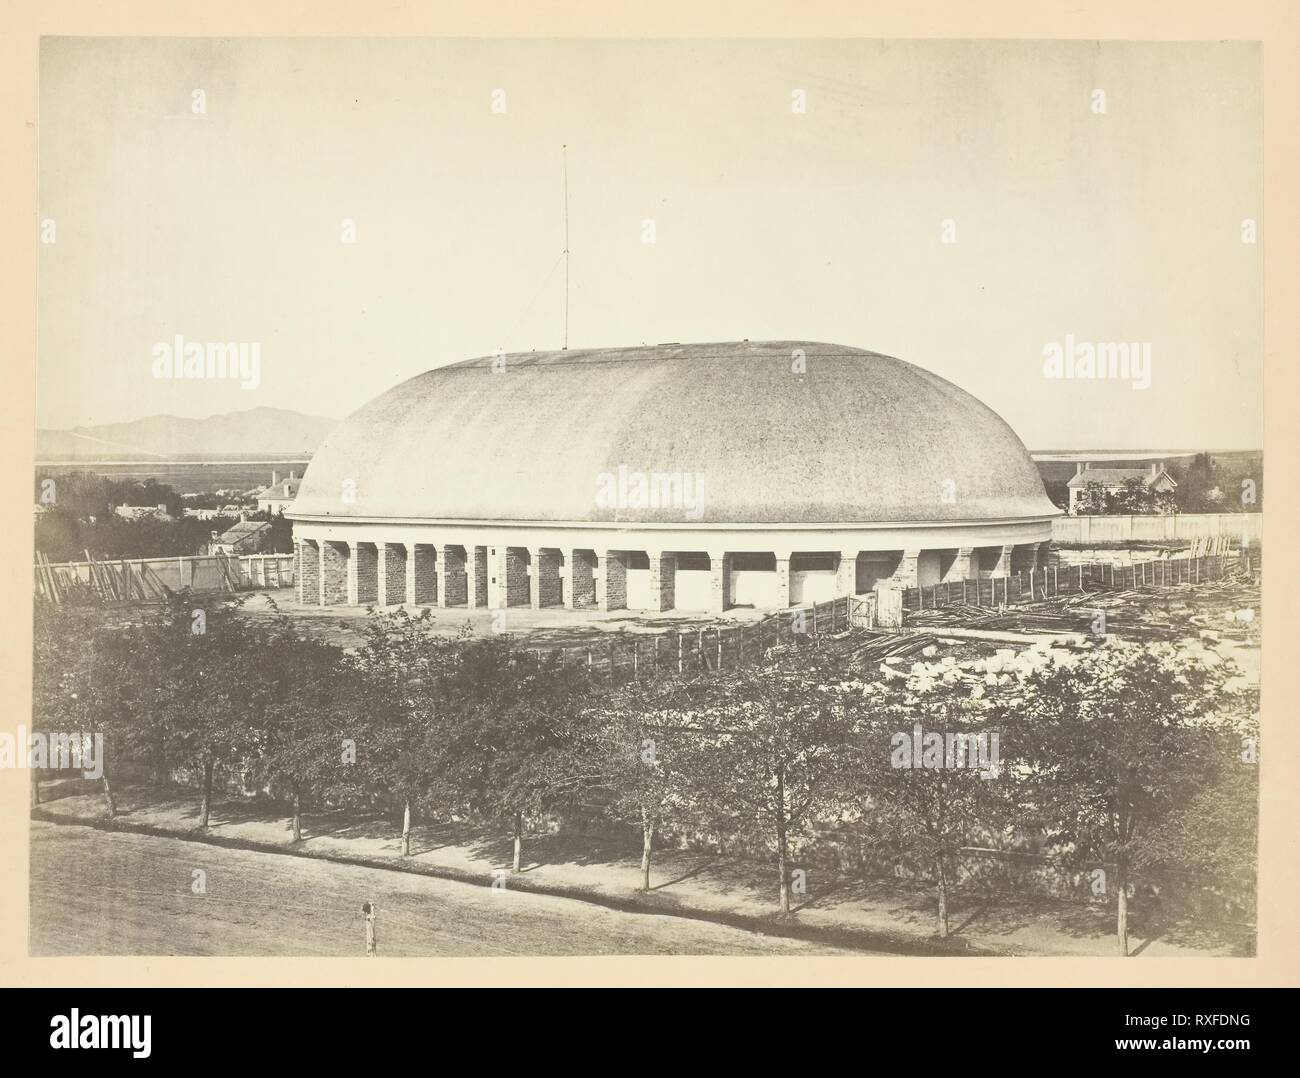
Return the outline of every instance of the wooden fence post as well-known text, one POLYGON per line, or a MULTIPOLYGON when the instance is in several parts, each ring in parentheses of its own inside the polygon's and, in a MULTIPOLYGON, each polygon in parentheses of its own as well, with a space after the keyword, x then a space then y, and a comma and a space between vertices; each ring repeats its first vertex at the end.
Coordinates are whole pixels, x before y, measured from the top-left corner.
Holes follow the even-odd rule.
POLYGON ((376 910, 373 904, 367 901, 363 903, 361 908, 365 918, 365 936, 366 956, 373 957, 377 955, 376 927, 375 922, 376 910))

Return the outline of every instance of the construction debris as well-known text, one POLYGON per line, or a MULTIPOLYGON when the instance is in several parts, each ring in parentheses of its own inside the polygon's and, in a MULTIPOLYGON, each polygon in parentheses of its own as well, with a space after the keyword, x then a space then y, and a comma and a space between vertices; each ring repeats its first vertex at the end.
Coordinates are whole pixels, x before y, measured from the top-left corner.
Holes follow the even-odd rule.
POLYGON ((1253 574, 1234 573, 1212 581, 1157 586, 1144 585, 1129 589, 1088 591, 1019 603, 1012 607, 990 608, 963 603, 907 612, 905 627, 943 636, 943 629, 976 629, 1019 634, 1066 633, 1099 635, 1116 634, 1132 639, 1175 640, 1212 628, 1244 640, 1257 628, 1260 587, 1253 574), (1223 629, 1225 623, 1235 628, 1223 629))
POLYGON ((78 592, 86 599, 115 603, 138 601, 155 601, 164 598, 172 592, 157 576, 144 561, 120 559, 116 562, 97 559, 86 549, 86 561, 80 565, 86 570, 83 577, 76 564, 53 565, 42 552, 36 552, 36 595, 41 600, 61 605, 78 592))

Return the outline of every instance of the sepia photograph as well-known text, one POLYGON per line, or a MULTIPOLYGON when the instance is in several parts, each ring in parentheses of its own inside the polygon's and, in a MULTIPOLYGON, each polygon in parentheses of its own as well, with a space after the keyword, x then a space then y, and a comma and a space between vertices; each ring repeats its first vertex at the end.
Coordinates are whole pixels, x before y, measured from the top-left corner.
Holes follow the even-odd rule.
POLYGON ((541 956, 610 955, 1239 958, 1256 954, 1264 484, 1261 57, 1256 42, 811 40, 695 41, 44 37, 40 49, 32 714, 0 748, 30 779, 29 953, 33 956, 541 956))

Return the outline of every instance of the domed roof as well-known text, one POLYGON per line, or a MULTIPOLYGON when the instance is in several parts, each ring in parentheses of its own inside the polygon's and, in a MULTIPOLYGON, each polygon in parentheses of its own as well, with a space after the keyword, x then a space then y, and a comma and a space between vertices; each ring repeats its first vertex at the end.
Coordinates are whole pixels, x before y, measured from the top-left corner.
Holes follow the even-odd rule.
POLYGON ((806 342, 739 342, 529 353, 474 359, 425 372, 380 395, 333 429, 311 461, 289 515, 299 518, 714 524, 928 522, 1045 518, 1060 512, 1047 500, 1037 469, 1016 435, 998 415, 968 393, 923 369, 897 359, 845 346, 806 342), (638 508, 638 500, 599 497, 622 474, 702 476, 700 507, 664 504, 638 508))

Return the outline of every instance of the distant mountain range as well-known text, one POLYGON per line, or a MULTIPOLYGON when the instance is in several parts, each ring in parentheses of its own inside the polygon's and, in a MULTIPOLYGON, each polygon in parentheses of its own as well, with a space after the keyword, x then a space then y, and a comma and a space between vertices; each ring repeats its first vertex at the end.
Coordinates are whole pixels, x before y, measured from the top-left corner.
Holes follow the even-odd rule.
POLYGON ((82 427, 66 430, 37 429, 36 456, 38 461, 170 460, 195 457, 311 456, 337 420, 278 408, 259 407, 248 410, 195 419, 166 415, 153 416, 130 422, 82 427))

